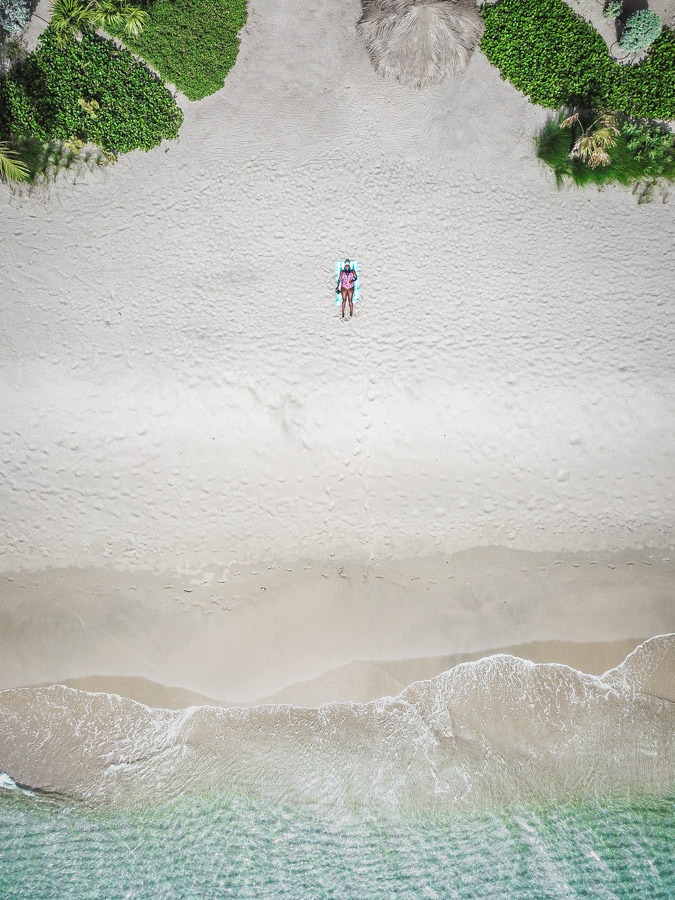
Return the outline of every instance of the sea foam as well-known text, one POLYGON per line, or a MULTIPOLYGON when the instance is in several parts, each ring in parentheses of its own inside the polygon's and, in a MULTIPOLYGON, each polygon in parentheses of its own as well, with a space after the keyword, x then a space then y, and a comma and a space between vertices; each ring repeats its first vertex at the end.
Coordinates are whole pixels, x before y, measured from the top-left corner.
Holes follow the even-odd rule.
POLYGON ((113 694, 83 692, 62 686, 0 692, 0 765, 17 782, 91 802, 135 805, 215 790, 279 801, 387 814, 439 813, 458 807, 658 789, 675 783, 675 705, 672 701, 675 635, 663 635, 645 642, 620 666, 598 678, 559 664, 536 664, 505 654, 462 664, 430 680, 415 683, 396 696, 368 703, 331 703, 315 709, 281 706, 245 708, 194 707, 184 710, 155 709, 113 694))

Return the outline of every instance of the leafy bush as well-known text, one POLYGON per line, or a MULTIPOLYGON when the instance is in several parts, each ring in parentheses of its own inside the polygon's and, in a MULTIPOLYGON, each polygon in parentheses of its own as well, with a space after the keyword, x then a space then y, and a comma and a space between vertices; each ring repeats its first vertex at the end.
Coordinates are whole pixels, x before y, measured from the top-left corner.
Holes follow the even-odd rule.
POLYGON ((0 80, 0 139, 31 138, 44 144, 75 139, 96 145, 113 154, 122 153, 137 149, 149 150, 163 140, 176 137, 183 117, 173 97, 159 79, 125 50, 91 32, 84 33, 80 42, 72 41, 61 47, 53 31, 48 28, 42 37, 39 49, 0 80))
POLYGON ((626 122, 622 128, 622 133, 625 138, 627 150, 633 155, 634 159, 644 165, 644 175, 651 177, 660 177, 671 178, 675 177, 675 136, 666 128, 650 123, 644 123, 626 122))
POLYGON ((613 20, 617 18, 622 14, 623 8, 623 0, 609 0, 603 12, 604 19, 613 20))
MULTIPOLYGON (((629 52, 636 52, 648 49, 660 35, 663 27, 660 17, 655 13, 647 9, 642 9, 637 11, 629 17, 620 39, 620 48, 629 52)), ((675 71, 671 77, 675 78, 675 71)))
POLYGON ((15 34, 19 33, 25 29, 30 19, 31 14, 30 3, 26 0, 0 0, 0 30, 10 34, 15 34))
POLYGON ((109 33, 118 35, 128 47, 148 61, 165 80, 175 85, 191 100, 198 100, 222 88, 225 77, 235 62, 239 47, 239 32, 245 24, 247 16, 247 0, 158 0, 146 7, 149 17, 141 34, 130 38, 118 28, 111 28, 109 33))
POLYGON ((675 31, 664 31, 654 44, 649 58, 639 66, 622 66, 610 57, 605 43, 593 26, 582 19, 562 0, 499 0, 497 4, 483 6, 482 11, 486 26, 480 47, 506 79, 538 105, 554 108, 562 106, 586 107, 626 114, 638 118, 675 119, 675 31))
POLYGON ((626 186, 634 186, 638 191, 642 202, 650 198, 654 188, 659 182, 675 181, 675 136, 666 128, 657 125, 638 123, 625 120, 620 123, 618 130, 605 145, 608 162, 594 165, 578 151, 581 141, 588 135, 592 136, 598 124, 605 124, 591 112, 577 113, 573 117, 562 112, 549 120, 535 140, 537 156, 552 169, 559 187, 568 179, 577 185, 617 183, 626 186))

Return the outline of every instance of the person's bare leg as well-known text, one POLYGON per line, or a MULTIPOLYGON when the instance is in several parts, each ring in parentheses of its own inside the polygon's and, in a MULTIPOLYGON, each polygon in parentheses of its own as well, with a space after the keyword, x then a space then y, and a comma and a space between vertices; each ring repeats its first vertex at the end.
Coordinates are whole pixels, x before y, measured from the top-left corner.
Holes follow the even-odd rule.
POLYGON ((342 318, 344 318, 345 314, 345 307, 347 302, 348 296, 347 291, 343 290, 342 293, 342 318))
POLYGON ((354 316, 353 315, 353 290, 351 290, 348 295, 349 306, 350 310, 350 317, 354 316))

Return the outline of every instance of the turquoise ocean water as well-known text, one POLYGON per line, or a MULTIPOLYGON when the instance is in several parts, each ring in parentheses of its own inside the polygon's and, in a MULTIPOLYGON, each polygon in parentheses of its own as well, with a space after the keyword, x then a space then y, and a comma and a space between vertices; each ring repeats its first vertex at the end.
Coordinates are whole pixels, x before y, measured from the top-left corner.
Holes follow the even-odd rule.
POLYGON ((0 790, 0 895, 4 898, 220 898, 601 898, 675 898, 675 794, 498 808, 393 823, 379 818, 336 819, 325 813, 272 805, 243 797, 217 795, 185 797, 139 811, 107 811, 56 798, 0 790))
POLYGON ((85 692, 61 686, 0 691, 0 770, 0 850, 0 899, 9 898, 281 898, 491 898, 675 899, 675 633, 644 641, 618 668, 596 678, 565 666, 538 664, 503 654, 460 665, 428 681, 415 683, 396 696, 367 703, 334 703, 315 709, 287 707, 155 709, 114 694, 85 692))

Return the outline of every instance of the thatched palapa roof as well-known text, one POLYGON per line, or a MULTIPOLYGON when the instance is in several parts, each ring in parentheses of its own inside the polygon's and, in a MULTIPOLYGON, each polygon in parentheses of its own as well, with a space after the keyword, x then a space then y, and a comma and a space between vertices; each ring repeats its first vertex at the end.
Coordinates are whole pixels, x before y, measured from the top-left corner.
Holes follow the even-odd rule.
POLYGON ((357 33, 364 42, 375 70, 384 77, 410 86, 421 87, 440 82, 449 74, 457 74, 465 69, 483 31, 483 22, 474 0, 362 0, 363 15, 357 25, 357 33))

